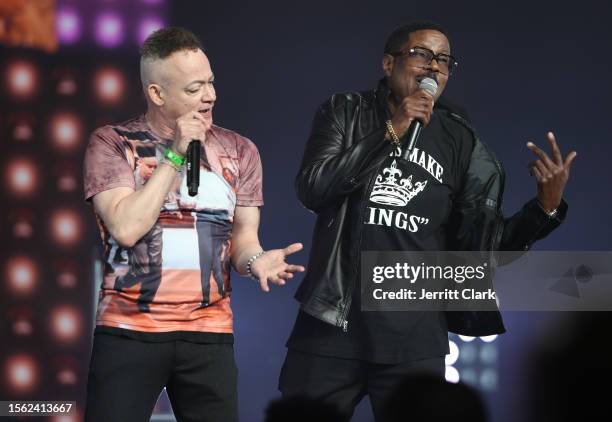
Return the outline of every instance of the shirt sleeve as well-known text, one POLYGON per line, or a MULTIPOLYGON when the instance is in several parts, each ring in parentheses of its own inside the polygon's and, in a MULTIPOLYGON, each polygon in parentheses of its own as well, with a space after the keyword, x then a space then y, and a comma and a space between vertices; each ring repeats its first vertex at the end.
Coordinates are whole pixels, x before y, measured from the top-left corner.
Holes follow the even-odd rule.
POLYGON ((261 159, 257 148, 253 142, 247 139, 243 139, 246 141, 241 153, 240 164, 240 172, 236 195, 237 201, 236 206, 263 206, 262 178, 263 180, 261 159))
POLYGON ((90 201, 93 196, 103 191, 118 187, 129 187, 135 189, 135 184, 133 171, 127 159, 127 146, 116 132, 110 127, 104 127, 96 130, 91 136, 85 153, 83 174, 84 180, 84 195, 86 201, 90 201))

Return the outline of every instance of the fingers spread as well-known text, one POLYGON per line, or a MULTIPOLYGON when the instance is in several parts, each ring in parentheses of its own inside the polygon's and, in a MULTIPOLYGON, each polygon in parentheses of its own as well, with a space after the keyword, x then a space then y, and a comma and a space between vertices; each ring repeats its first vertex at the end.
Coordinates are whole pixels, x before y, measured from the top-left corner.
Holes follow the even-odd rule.
POLYGON ((533 174, 535 177, 538 183, 542 183, 543 181, 542 175, 540 171, 537 167, 534 166, 532 169, 533 174))
POLYGON ((547 139, 551 147, 553 159, 554 163, 560 166, 563 162, 561 153, 559 148, 556 142, 555 136, 554 136, 553 132, 548 132, 547 135, 547 139))
POLYGON ((271 291, 270 290, 268 284, 267 278, 262 278, 259 280, 260 286, 262 291, 267 292, 271 291))
POLYGON ((292 244, 283 249, 285 256, 292 254, 299 251, 303 248, 303 245, 300 243, 295 243, 293 244, 292 244))
POLYGON ((527 146, 531 151, 535 153, 546 166, 546 167, 550 167, 551 169, 555 166, 546 153, 541 149, 531 142, 527 142, 527 146))
POLYGON ((548 179, 552 178, 552 174, 549 170, 540 159, 535 162, 535 167, 539 172, 544 182, 548 179))
POLYGON ((565 168, 565 169, 569 170, 570 167, 577 154, 575 151, 573 151, 569 153, 564 162, 563 165, 565 168))
POLYGON ((285 272, 295 273, 296 272, 304 272, 306 268, 300 265, 287 265, 286 269, 285 267, 285 272))
POLYGON ((284 285, 285 283, 285 281, 277 275, 270 275, 272 276, 268 276, 268 282, 271 283, 278 285, 284 285))
POLYGON ((278 276, 280 279, 287 280, 293 278, 293 274, 289 272, 282 272, 278 274, 278 276))
POLYGON ((534 170, 533 172, 535 165, 535 161, 530 161, 527 166, 528 170, 529 168, 529 174, 533 176, 534 176, 534 170))

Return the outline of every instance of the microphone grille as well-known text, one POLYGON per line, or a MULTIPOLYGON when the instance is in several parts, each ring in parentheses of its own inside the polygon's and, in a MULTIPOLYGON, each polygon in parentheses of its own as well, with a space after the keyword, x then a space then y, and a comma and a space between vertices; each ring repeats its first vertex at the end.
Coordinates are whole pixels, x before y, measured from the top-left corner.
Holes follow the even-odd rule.
POLYGON ((433 96, 435 96, 436 91, 437 93, 438 86, 437 82, 433 79, 428 77, 424 77, 420 82, 419 88, 424 90, 431 94, 433 96))

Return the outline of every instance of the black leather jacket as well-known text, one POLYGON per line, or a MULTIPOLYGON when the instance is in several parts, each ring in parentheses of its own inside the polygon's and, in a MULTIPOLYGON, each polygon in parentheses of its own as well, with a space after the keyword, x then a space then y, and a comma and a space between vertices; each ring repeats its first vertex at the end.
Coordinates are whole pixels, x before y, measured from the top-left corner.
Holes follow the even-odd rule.
MULTIPOLYGON (((391 152, 391 143, 385 140, 385 121, 390 118, 386 102, 389 91, 382 80, 377 89, 366 92, 335 94, 318 109, 295 184, 298 196, 304 206, 318 215, 315 227, 307 272, 295 295, 303 311, 326 322, 345 329, 351 301, 351 294, 359 276, 361 231, 367 195, 379 166, 391 152)), ((563 200, 556 217, 550 219, 534 198, 512 217, 504 219, 501 208, 504 185, 504 173, 500 164, 488 149, 477 137, 467 121, 457 110, 440 99, 434 108, 451 134, 469 130, 475 141, 463 188, 453 204, 447 242, 450 250, 486 251, 492 270, 498 263, 493 251, 527 251, 535 241, 546 236, 560 224, 565 217, 567 205, 563 200)), ((478 336, 504 333, 505 329, 499 311, 454 311, 446 313, 449 331, 465 335, 478 336)))

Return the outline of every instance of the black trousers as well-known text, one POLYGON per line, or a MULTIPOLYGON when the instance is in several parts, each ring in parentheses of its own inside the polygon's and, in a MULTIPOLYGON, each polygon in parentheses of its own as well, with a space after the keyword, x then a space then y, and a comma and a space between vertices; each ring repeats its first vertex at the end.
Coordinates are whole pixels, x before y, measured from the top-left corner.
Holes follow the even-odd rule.
POLYGON ((369 395, 376 422, 385 421, 384 412, 387 400, 406 376, 419 373, 428 373, 443 377, 445 372, 445 362, 444 357, 438 357, 406 362, 398 364, 379 364, 353 359, 348 359, 312 354, 289 349, 281 373, 279 381, 279 389, 283 396, 303 395, 323 400, 336 406, 339 411, 344 414, 347 419, 351 417, 357 404, 362 400, 365 395, 369 395))
POLYGON ((85 422, 113 422, 117 421, 148 422, 160 393, 165 385, 177 422, 237 421, 237 373, 232 344, 199 344, 180 340, 164 342, 144 342, 124 337, 106 334, 95 334, 88 377, 85 422))

